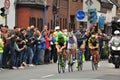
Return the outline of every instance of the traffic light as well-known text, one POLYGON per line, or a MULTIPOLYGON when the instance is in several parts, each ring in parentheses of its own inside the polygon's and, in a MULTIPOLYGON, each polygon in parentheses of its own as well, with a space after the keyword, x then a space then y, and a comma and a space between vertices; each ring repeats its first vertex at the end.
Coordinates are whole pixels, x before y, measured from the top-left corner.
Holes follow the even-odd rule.
POLYGON ((3 18, 5 15, 5 8, 3 6, 0 10, 1 10, 1 14, 0 14, 3 18))
POLYGON ((88 11, 88 20, 90 23, 98 21, 97 20, 97 15, 96 8, 89 8, 88 11))

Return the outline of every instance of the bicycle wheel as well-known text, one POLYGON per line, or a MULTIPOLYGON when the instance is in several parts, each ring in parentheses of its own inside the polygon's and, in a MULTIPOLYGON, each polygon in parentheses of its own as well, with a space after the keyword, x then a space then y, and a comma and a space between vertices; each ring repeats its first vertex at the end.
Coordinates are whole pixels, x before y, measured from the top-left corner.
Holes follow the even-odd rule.
POLYGON ((61 73, 61 65, 60 56, 58 56, 58 73, 61 73))
POLYGON ((71 68, 70 63, 70 59, 68 62, 68 72, 70 72, 70 66, 71 68))
POLYGON ((82 55, 79 55, 78 60, 78 71, 83 69, 83 64, 82 59, 82 55))
POLYGON ((96 71, 98 68, 98 63, 96 63, 95 65, 94 63, 95 69, 96 71))
POLYGON ((61 63, 63 63, 61 65, 63 74, 64 72, 65 74, 65 59, 63 53, 62 56, 61 61, 62 59, 61 63))
POLYGON ((94 64, 92 60, 92 70, 94 70, 94 64))
POLYGON ((61 67, 59 62, 58 65, 58 73, 61 73, 61 67))
POLYGON ((73 58, 71 53, 70 52, 69 57, 68 68, 68 72, 73 72, 73 59, 72 61, 73 58))
POLYGON ((92 58, 91 62, 92 64, 92 70, 94 70, 94 60, 93 56, 91 56, 92 58))
POLYGON ((92 55, 92 70, 97 70, 98 66, 98 63, 94 62, 94 57, 92 55))

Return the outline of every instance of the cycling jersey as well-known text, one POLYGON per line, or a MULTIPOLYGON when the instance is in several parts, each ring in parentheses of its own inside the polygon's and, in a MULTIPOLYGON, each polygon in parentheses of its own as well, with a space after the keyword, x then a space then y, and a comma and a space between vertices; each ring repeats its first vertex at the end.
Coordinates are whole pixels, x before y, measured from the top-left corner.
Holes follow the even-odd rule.
POLYGON ((73 44, 77 44, 77 40, 75 36, 73 35, 72 37, 68 37, 67 42, 68 40, 68 43, 67 48, 69 49, 73 48, 71 47, 75 45, 73 44))
POLYGON ((64 36, 60 38, 56 37, 56 40, 55 44, 59 44, 60 46, 64 46, 62 45, 66 44, 66 36, 64 36))
POLYGON ((93 49, 98 50, 98 47, 97 46, 99 45, 98 40, 95 40, 93 43, 90 38, 88 45, 89 43, 89 48, 91 49, 95 48, 93 49))

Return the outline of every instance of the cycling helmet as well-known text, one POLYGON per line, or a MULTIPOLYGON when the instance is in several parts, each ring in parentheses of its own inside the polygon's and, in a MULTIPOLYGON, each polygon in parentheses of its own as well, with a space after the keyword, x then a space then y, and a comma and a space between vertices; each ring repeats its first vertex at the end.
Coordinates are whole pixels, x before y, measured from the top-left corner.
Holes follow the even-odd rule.
POLYGON ((80 33, 82 32, 77 32, 76 31, 75 36, 80 36, 80 38, 82 34, 80 33))
POLYGON ((73 37, 73 33, 70 32, 69 35, 69 37, 73 37))
POLYGON ((115 35, 120 34, 120 31, 119 30, 115 30, 114 33, 115 35))
POLYGON ((95 35, 91 35, 91 39, 95 39, 97 37, 95 35))
POLYGON ((117 22, 120 22, 120 19, 118 19, 117 22))
POLYGON ((62 38, 63 34, 62 32, 58 32, 58 38, 62 38))

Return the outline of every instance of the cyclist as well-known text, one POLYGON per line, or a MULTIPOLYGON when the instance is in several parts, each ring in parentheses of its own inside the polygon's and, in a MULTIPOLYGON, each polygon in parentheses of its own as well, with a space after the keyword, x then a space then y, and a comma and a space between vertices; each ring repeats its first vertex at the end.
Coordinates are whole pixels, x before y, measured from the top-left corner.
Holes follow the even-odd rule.
POLYGON ((94 62, 95 64, 99 62, 100 57, 99 52, 99 44, 97 39, 95 35, 91 35, 91 37, 88 43, 90 50, 91 55, 94 56, 94 62))
MULTIPOLYGON (((83 54, 85 49, 82 47, 85 45, 84 38, 85 40, 85 36, 80 33, 82 32, 78 31, 75 33, 75 35, 77 39, 77 53, 78 53, 76 57, 78 58, 76 59, 80 59, 80 63, 82 63, 82 52, 83 54)), ((76 68, 78 68, 78 61, 76 64, 76 68)))
POLYGON ((63 34, 62 32, 58 32, 56 39, 55 45, 56 43, 57 54, 59 54, 63 51, 62 50, 66 48, 66 38, 63 34))
MULTIPOLYGON (((67 39, 68 44, 67 42, 68 56, 71 50, 72 52, 71 51, 73 58, 73 62, 75 62, 75 60, 76 54, 75 56, 76 51, 75 51, 77 47, 77 41, 76 36, 73 36, 75 35, 71 32, 70 31, 67 39)), ((69 57, 70 57, 70 56, 69 55, 69 57)))

